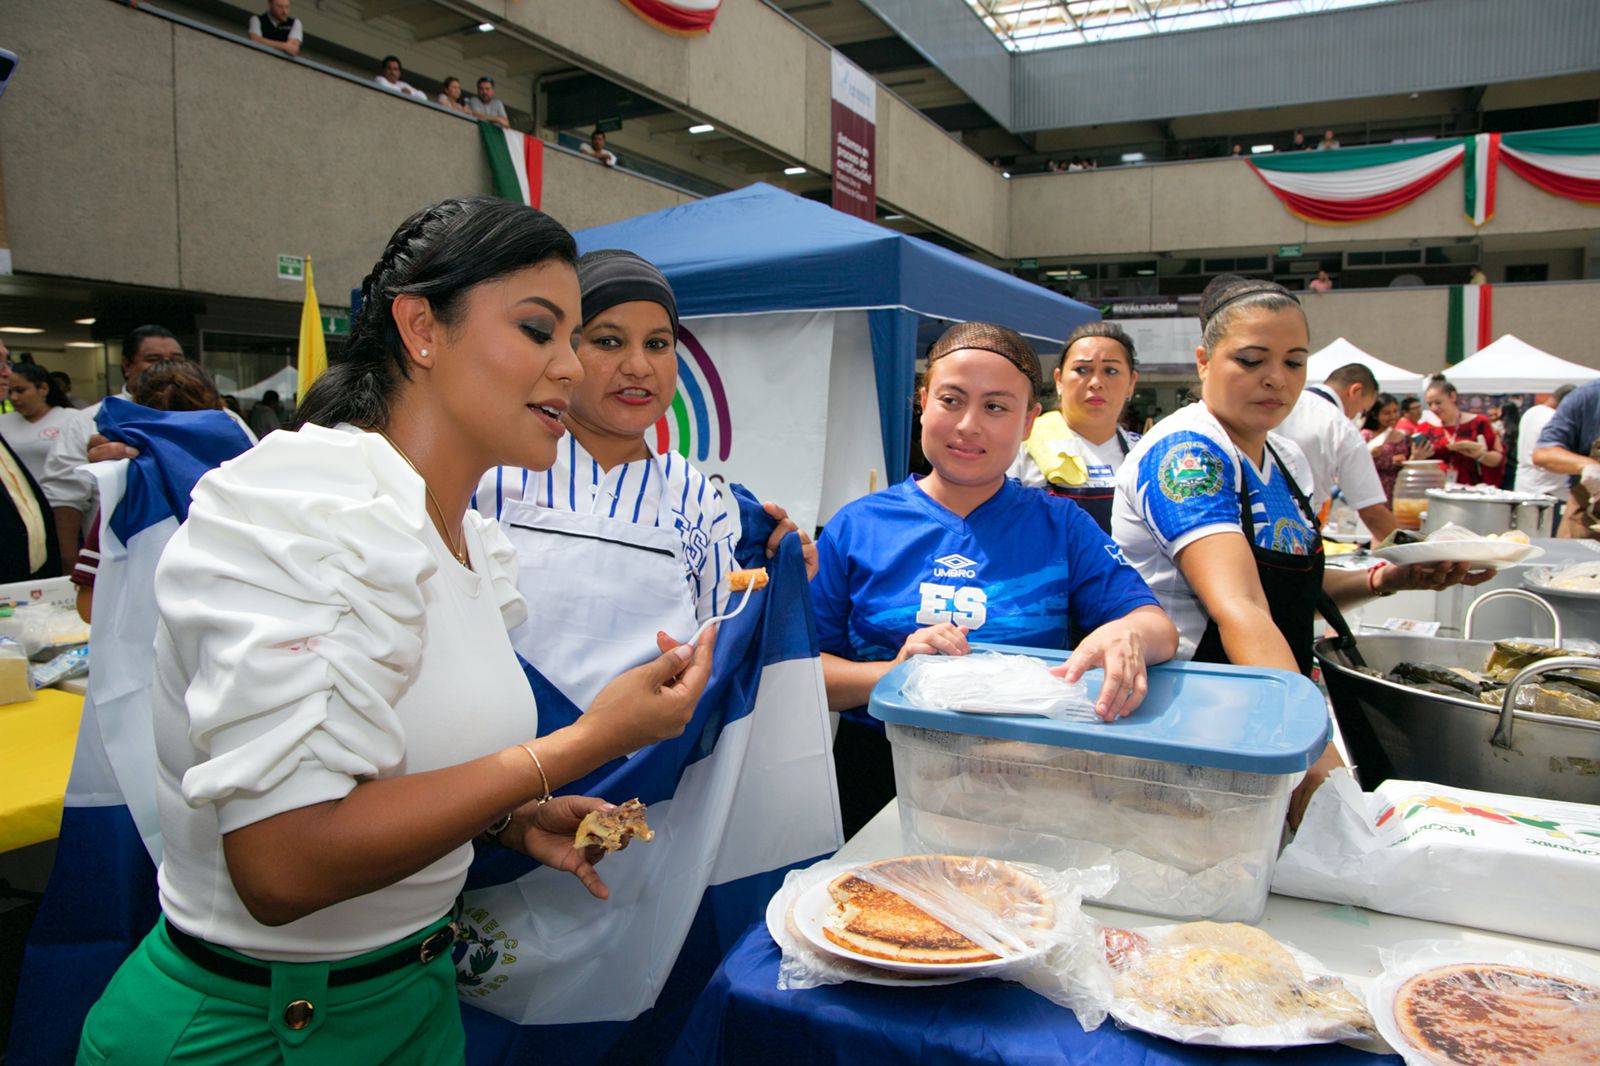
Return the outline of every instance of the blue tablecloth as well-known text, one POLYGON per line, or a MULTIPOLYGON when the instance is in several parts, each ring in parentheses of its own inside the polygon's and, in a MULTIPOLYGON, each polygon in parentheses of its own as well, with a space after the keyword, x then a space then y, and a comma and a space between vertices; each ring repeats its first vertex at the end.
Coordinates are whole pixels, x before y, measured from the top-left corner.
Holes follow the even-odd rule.
POLYGON ((710 1064, 862 1063, 931 1066, 983 1063, 1010 1066, 1069 1063, 1108 1066, 1238 1066, 1269 1063, 1294 1066, 1400 1066, 1398 1056, 1375 1056, 1337 1044, 1266 1052, 1188 1047, 1106 1023, 1093 1033, 1084 1033, 1071 1013, 1019 985, 990 979, 931 988, 892 988, 851 983, 797 991, 779 991, 776 984, 781 953, 762 924, 749 929, 724 960, 701 997, 673 1052, 672 1066, 710 1064))

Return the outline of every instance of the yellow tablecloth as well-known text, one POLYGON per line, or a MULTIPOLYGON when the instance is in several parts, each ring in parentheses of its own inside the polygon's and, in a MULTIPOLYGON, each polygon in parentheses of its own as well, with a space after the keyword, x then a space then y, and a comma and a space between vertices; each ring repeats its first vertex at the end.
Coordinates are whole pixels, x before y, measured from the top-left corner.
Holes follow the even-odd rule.
POLYGON ((71 766, 83 704, 83 696, 52 689, 39 690, 34 700, 0 706, 0 852, 53 839, 59 832, 65 790, 71 766))

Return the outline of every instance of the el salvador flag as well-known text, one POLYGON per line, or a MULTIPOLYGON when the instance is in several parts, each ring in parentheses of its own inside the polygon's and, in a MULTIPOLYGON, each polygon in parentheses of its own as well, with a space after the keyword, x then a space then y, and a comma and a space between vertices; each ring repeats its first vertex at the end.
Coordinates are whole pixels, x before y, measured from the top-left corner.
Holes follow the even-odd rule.
POLYGON ((104 400, 95 422, 101 434, 140 449, 135 460, 91 464, 101 499, 101 556, 94 590, 89 681, 52 873, 28 941, 5 1062, 19 1066, 73 1062, 84 1017, 123 960, 152 928, 159 914, 156 876, 162 845, 155 798, 155 753, 149 697, 157 616, 153 573, 166 544, 186 516, 193 486, 206 472, 251 447, 243 431, 222 411, 161 412, 113 397, 104 400))
MULTIPOLYGON (((561 790, 620 802, 637 796, 647 804, 655 839, 610 857, 598 869, 611 890, 608 902, 593 899, 575 878, 502 849, 481 847, 466 893, 466 937, 456 945, 459 990, 463 1000, 470 1063, 660 1062, 723 954, 763 911, 788 869, 835 850, 842 840, 826 699, 801 547, 792 534, 767 564, 772 579, 745 611, 720 627, 711 681, 683 735, 601 768, 561 790)), ((575 721, 580 711, 533 668, 524 664, 537 695, 541 734, 575 721)), ((773 524, 757 525, 747 508, 745 546, 762 544, 773 524)))

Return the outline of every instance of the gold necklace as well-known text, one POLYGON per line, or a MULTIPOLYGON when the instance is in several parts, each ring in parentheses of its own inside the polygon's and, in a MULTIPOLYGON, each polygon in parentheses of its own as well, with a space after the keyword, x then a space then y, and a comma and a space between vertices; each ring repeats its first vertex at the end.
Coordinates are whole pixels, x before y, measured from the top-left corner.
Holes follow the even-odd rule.
MULTIPOLYGON (((425 477, 403 449, 402 450, 384 430, 375 428, 374 431, 378 433, 422 480, 427 498, 439 516, 442 532, 447 521, 445 513, 433 493, 425 477)), ((447 546, 457 561, 464 566, 469 565, 462 536, 463 544, 459 550, 456 546, 454 540, 445 532, 447 546)))

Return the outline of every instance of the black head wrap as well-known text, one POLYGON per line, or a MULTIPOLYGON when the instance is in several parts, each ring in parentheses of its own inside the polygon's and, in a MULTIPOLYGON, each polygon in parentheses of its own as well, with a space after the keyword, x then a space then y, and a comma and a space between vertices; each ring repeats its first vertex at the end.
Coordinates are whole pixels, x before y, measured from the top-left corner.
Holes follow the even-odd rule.
POLYGON ((626 302, 644 301, 657 303, 667 310, 674 337, 678 334, 679 321, 675 296, 670 285, 660 270, 648 261, 629 251, 618 249, 608 249, 590 252, 581 256, 576 263, 580 286, 583 324, 586 325, 604 310, 626 302))

